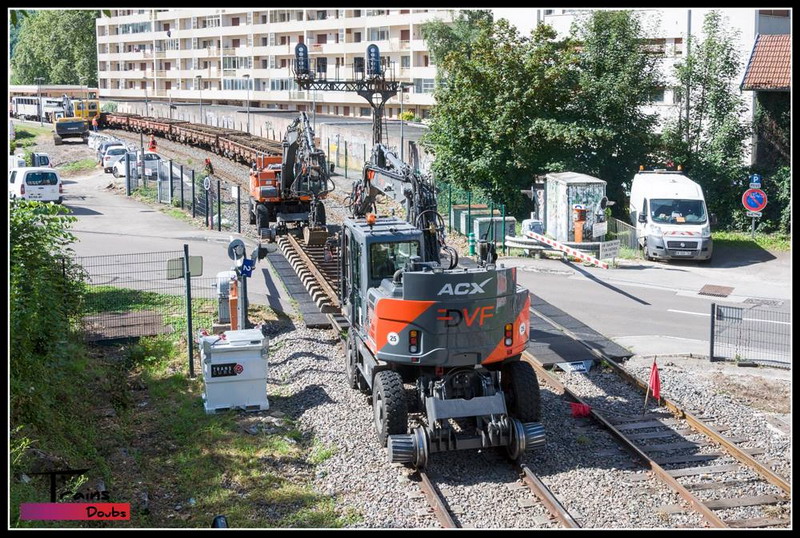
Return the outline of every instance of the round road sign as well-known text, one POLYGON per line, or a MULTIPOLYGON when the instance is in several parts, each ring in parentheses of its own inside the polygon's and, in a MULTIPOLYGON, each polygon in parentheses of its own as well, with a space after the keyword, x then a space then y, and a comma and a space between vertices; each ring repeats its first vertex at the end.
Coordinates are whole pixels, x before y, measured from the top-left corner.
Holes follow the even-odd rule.
POLYGON ((760 211, 767 205, 767 195, 762 189, 751 189, 746 190, 742 197, 742 203, 745 209, 755 212, 760 211))

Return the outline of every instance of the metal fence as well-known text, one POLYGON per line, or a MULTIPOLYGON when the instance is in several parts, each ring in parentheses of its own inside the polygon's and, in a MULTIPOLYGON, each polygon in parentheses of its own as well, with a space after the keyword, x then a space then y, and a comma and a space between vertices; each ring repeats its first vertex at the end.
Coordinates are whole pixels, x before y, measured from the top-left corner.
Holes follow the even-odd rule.
POLYGON ((184 278, 184 264, 189 255, 186 245, 184 250, 129 254, 75 257, 74 261, 84 268, 86 288, 81 329, 87 341, 93 342, 162 335, 179 332, 188 349, 190 372, 193 376, 197 352, 194 342, 196 333, 202 329, 211 330, 213 321, 219 319, 216 277, 193 276, 189 279, 184 278))
POLYGON ((710 341, 710 360, 722 359, 736 361, 751 361, 760 364, 787 368, 791 368, 791 328, 790 313, 762 307, 752 307, 748 308, 711 304, 710 341))
POLYGON ((607 233, 611 240, 620 240, 620 247, 638 251, 638 243, 636 237, 636 228, 630 224, 613 217, 607 218, 607 233))
POLYGON ((241 232, 243 228, 249 225, 248 204, 248 193, 245 187, 222 180, 215 176, 209 176, 203 171, 198 171, 173 161, 159 161, 152 170, 145 169, 145 175, 140 178, 135 170, 135 163, 131 163, 132 172, 127 180, 127 191, 129 195, 136 193, 144 197, 184 210, 194 218, 202 220, 205 226, 211 229, 241 232))
POLYGON ((511 220, 511 216, 507 214, 506 205, 502 203, 496 203, 486 194, 478 190, 465 190, 449 182, 437 182, 438 205, 445 220, 450 234, 454 231, 466 236, 475 231, 475 220, 479 218, 492 217, 490 234, 490 227, 478 225, 478 229, 482 231, 481 237, 475 237, 476 240, 484 238, 489 239, 494 238, 505 254, 507 250, 505 237, 509 235, 516 236, 516 219, 511 220))

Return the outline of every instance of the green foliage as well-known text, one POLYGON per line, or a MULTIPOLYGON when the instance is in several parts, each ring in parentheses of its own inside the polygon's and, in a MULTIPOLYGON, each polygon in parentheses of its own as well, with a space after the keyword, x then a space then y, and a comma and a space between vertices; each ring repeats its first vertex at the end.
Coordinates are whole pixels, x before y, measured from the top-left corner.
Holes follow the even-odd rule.
POLYGON ((88 158, 70 162, 58 167, 61 172, 71 173, 77 173, 92 170, 96 168, 97 162, 94 158, 88 158))
POLYGON ((580 117, 588 124, 602 125, 606 132, 587 142, 575 155, 571 168, 607 180, 607 193, 610 199, 620 202, 614 206, 620 212, 625 206, 625 193, 629 188, 634 171, 645 161, 654 144, 655 114, 645 114, 642 108, 650 102, 654 90, 663 84, 658 73, 656 56, 649 53, 641 23, 632 11, 597 10, 592 12, 591 16, 573 27, 573 32, 582 45, 579 61, 579 93, 573 97, 580 117))
POLYGON ((440 71, 430 129, 421 142, 436 157, 432 168, 437 179, 448 181, 465 188, 485 191, 492 199, 507 202, 511 215, 527 207, 518 190, 528 188, 537 174, 567 170, 593 174, 608 181, 612 200, 621 196, 623 180, 629 179, 651 145, 654 118, 640 112, 659 83, 653 58, 646 54, 639 24, 630 12, 597 12, 575 31, 577 37, 557 40, 554 29, 540 24, 525 38, 504 20, 495 22, 487 11, 462 12, 452 25, 434 21, 423 26, 423 36, 440 71))
POLYGON ((17 143, 16 139, 12 140, 11 140, 9 145, 10 151, 9 155, 14 155, 16 150, 17 144, 17 143))
POLYGON ((71 250, 68 246, 75 239, 68 230, 76 218, 64 215, 69 211, 62 206, 15 199, 10 205, 10 305, 10 372, 12 403, 12 423, 39 424, 46 408, 56 403, 51 400, 52 395, 35 389, 58 375, 53 368, 64 358, 70 334, 70 323, 79 313, 82 296, 82 269, 71 262, 68 255, 71 250))
POLYGON ((398 119, 405 121, 414 121, 415 117, 416 117, 413 111, 410 111, 406 110, 408 111, 404 111, 398 115, 398 119))
POLYGON ((791 248, 790 236, 786 234, 776 233, 768 234, 756 232, 754 239, 749 232, 714 231, 712 236, 715 247, 727 247, 739 249, 762 249, 775 252, 789 252, 791 248))
POLYGON ((12 84, 36 84, 36 77, 42 77, 45 84, 61 84, 98 86, 97 57, 95 21, 100 12, 96 10, 43 10, 27 16, 21 22, 18 39, 11 59, 12 71, 12 84))
POLYGON ((24 149, 24 151, 23 155, 25 162, 25 166, 29 167, 33 166, 33 153, 29 146, 24 149))
POLYGON ((684 164, 687 175, 702 186, 710 213, 716 213, 721 227, 728 229, 744 229, 749 223, 741 206, 741 195, 747 187, 749 174, 745 162, 745 144, 752 132, 747 122, 745 101, 737 89, 742 61, 736 47, 736 32, 727 25, 718 11, 712 11, 706 17, 703 25, 704 41, 698 42, 692 37, 691 53, 684 62, 676 64, 677 98, 685 103, 688 87, 689 115, 687 122, 684 108, 679 118, 671 120, 664 130, 662 159, 684 164))
POLYGON ((118 107, 118 104, 113 102, 109 102, 104 104, 101 106, 101 112, 105 112, 110 113, 116 112, 118 107))

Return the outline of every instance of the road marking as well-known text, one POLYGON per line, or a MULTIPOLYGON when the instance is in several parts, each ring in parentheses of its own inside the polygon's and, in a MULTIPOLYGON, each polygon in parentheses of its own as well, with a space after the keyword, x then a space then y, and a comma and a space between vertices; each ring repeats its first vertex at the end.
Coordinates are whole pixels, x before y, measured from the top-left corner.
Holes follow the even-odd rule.
MULTIPOLYGON (((770 320, 759 319, 753 318, 741 318, 745 321, 754 321, 766 323, 770 323, 786 325, 791 325, 791 322, 785 322, 770 320)), ((687 314, 705 316, 710 317, 710 313, 701 313, 693 312, 678 310, 669 309, 666 311, 670 312, 687 314)))

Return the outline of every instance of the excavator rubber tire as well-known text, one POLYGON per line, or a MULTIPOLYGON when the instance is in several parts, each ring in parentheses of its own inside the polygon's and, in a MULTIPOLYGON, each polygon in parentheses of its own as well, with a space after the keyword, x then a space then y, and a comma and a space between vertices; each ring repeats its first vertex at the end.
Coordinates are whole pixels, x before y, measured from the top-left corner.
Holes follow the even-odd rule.
POLYGON ((536 374, 530 363, 523 361, 512 361, 503 365, 501 372, 501 387, 505 395, 507 408, 510 416, 524 423, 540 421, 540 390, 536 374))
POLYGON ((401 377, 397 372, 390 370, 381 370, 375 377, 373 389, 373 411, 375 426, 380 444, 385 447, 389 435, 400 434, 406 434, 408 426, 408 416, 406 396, 401 377))

